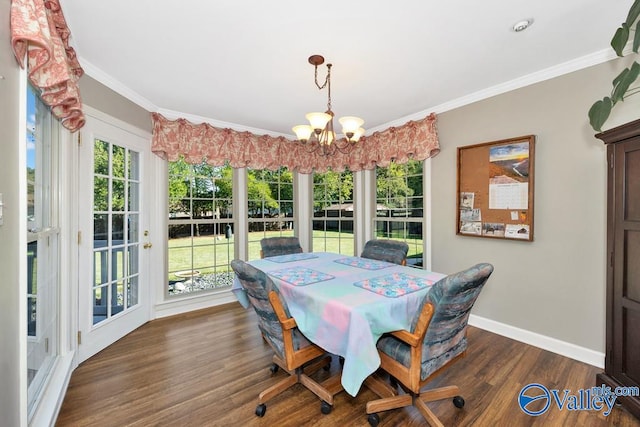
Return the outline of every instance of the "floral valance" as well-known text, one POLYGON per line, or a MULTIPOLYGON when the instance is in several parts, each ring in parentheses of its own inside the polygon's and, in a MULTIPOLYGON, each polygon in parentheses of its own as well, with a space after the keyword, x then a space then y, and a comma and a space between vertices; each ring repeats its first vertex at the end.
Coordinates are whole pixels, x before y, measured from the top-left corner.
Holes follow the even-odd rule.
POLYGON ((15 55, 21 67, 25 67, 25 55, 27 58, 29 79, 33 85, 41 90, 41 99, 52 108, 52 113, 61 120, 63 126, 72 131, 80 129, 85 122, 77 81, 84 74, 74 50, 69 44, 70 31, 67 25, 58 0, 11 0, 11 41, 15 55))
POLYGON ((403 163, 410 159, 421 160, 434 156, 439 152, 439 142, 437 132, 436 117, 433 113, 421 120, 409 122, 399 127, 392 127, 362 138, 348 154, 338 153, 332 156, 324 157, 317 153, 309 153, 307 145, 281 137, 275 137, 213 127, 208 123, 194 124, 184 119, 169 120, 157 113, 152 113, 153 129, 152 151, 163 159, 175 161, 182 157, 188 162, 194 164, 204 161, 218 167, 228 162, 233 167, 246 167, 275 170, 282 166, 302 173, 323 172, 329 169, 340 172, 346 168, 352 171, 369 170, 379 166, 386 166, 392 161, 403 163))

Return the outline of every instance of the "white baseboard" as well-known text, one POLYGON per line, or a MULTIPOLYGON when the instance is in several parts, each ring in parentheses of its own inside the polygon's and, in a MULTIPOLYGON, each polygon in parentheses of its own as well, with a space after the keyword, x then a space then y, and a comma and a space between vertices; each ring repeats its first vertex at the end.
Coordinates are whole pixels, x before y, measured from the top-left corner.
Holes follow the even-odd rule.
POLYGON ((197 294, 190 298, 170 300, 157 304, 154 309, 155 313, 155 318, 160 318, 180 314, 187 312, 211 307, 232 302, 237 302, 236 297, 230 292, 220 292, 220 293, 200 295, 197 294))
POLYGON ((74 358, 75 352, 71 351, 58 358, 43 392, 42 396, 38 405, 31 417, 29 425, 33 427, 43 427, 54 426, 65 396, 74 366, 74 358))
POLYGON ((556 339, 512 326, 471 314, 469 320, 470 325, 540 348, 600 368, 604 368, 605 354, 556 339))

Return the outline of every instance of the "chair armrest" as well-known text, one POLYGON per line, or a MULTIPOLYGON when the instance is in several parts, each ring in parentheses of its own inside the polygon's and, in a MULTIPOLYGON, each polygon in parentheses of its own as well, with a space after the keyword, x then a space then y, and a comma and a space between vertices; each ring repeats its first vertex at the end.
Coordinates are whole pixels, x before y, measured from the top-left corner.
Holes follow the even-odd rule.
POLYGON ((289 330, 298 326, 294 318, 287 316, 281 301, 277 294, 272 289, 268 296, 280 323, 281 323, 283 330, 289 330))
POLYGON ((397 330, 399 331, 394 331, 390 333, 393 336, 411 346, 416 347, 421 344, 420 337, 405 330, 397 330))
POLYGON ((413 333, 406 330, 402 330, 391 332, 393 336, 413 347, 417 347, 422 344, 425 334, 433 315, 434 309, 433 305, 430 303, 425 303, 416 323, 415 330, 413 333))

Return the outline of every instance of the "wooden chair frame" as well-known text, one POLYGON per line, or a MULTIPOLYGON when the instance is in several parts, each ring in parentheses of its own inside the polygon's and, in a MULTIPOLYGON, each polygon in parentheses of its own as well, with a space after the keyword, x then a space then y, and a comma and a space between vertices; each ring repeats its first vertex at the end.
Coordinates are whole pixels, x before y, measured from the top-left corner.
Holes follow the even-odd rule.
POLYGON ((343 390, 341 383, 341 375, 334 375, 320 384, 308 376, 322 367, 327 367, 331 360, 331 356, 320 357, 327 354, 324 350, 313 344, 295 351, 293 340, 293 330, 298 327, 295 319, 287 316, 283 305, 276 292, 270 291, 268 295, 271 304, 282 327, 283 333, 284 350, 285 360, 280 359, 277 355, 273 355, 273 362, 282 367, 291 375, 270 387, 259 394, 259 407, 273 397, 281 393, 292 386, 299 383, 306 387, 323 401, 322 410, 324 414, 330 412, 331 408, 324 404, 333 405, 333 396, 343 390))
POLYGON ((427 303, 423 307, 418 319, 414 333, 404 330, 390 332, 393 336, 410 346, 410 366, 406 367, 380 350, 381 368, 398 381, 408 393, 399 395, 397 388, 393 388, 379 376, 371 375, 364 384, 381 398, 367 403, 366 408, 367 415, 413 405, 418 409, 431 426, 443 427, 443 425, 428 407, 425 402, 435 401, 460 395, 460 389, 456 386, 449 386, 425 391, 421 393, 420 389, 456 361, 464 357, 466 351, 452 359, 424 380, 420 380, 423 342, 435 309, 431 303, 427 303))

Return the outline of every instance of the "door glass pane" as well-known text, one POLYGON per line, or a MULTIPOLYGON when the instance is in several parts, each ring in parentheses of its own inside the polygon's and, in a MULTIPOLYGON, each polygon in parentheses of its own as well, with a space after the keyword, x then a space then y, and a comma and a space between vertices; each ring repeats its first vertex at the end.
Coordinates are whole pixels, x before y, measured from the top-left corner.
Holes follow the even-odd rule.
POLYGON ((95 176, 94 181, 94 211, 106 211, 108 208, 108 194, 109 190, 108 188, 109 182, 107 178, 95 176))
POLYGON ((127 224, 128 230, 127 242, 139 242, 139 214, 131 214, 127 216, 129 219, 127 224))
POLYGON ((120 178, 125 178, 125 148, 117 146, 118 145, 113 145, 112 168, 112 176, 120 178))
POLYGON ((139 256, 138 245, 140 236, 139 193, 139 154, 135 152, 107 141, 94 140, 94 149, 94 207, 100 210, 94 213, 94 252, 93 279, 94 295, 93 322, 96 324, 124 311, 138 303, 138 295, 137 276, 139 272, 139 256), (129 285, 135 276, 136 287, 129 285))
POLYGON ((125 184, 123 180, 114 179, 112 185, 113 185, 112 190, 112 209, 115 211, 123 211, 125 208, 125 184))

